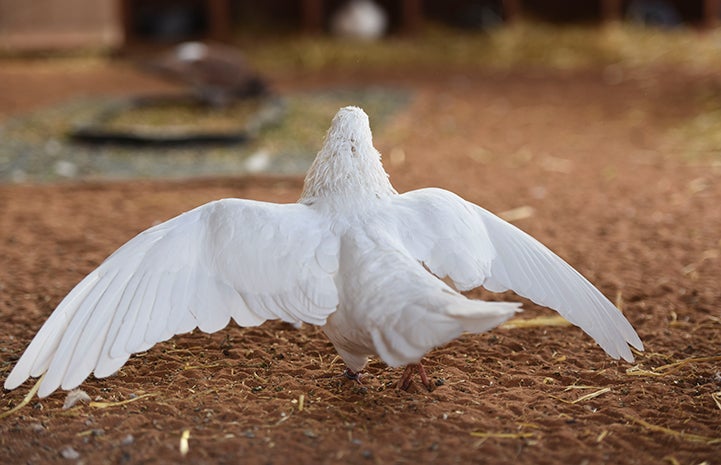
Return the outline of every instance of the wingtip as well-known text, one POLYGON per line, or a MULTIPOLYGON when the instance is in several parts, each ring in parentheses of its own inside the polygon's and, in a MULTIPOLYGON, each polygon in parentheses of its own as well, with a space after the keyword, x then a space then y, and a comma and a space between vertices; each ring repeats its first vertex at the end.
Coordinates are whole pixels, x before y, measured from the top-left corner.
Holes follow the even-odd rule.
POLYGON ((633 363, 635 361, 634 350, 640 353, 644 351, 643 345, 637 335, 635 338, 628 338, 619 348, 618 354, 615 356, 611 355, 616 359, 622 358, 624 360, 629 363, 633 363))
POLYGON ((634 337, 629 341, 628 342, 633 348, 640 352, 641 352, 645 351, 644 346, 639 336, 635 333, 634 332, 634 337))
POLYGON ((634 350, 640 353, 644 351, 644 347, 642 342, 640 338, 635 330, 628 320, 624 320, 629 331, 625 335, 623 345, 622 358, 629 363, 633 363, 635 359, 633 352, 634 350))
POLYGON ((621 354, 621 358, 625 361, 629 363, 633 363, 635 360, 635 358, 632 352, 629 349, 628 353, 621 354))
POLYGON ((18 365, 16 365, 14 369, 10 372, 4 383, 4 389, 9 390, 14 390, 25 382, 30 376, 26 373, 21 373, 18 369, 18 365))
POLYGON ((47 397, 57 390, 60 386, 56 383, 51 384, 46 379, 42 379, 37 393, 38 397, 42 399, 47 397))
POLYGON ((10 382, 10 378, 6 379, 3 385, 3 388, 8 391, 16 389, 19 385, 14 382, 10 382))

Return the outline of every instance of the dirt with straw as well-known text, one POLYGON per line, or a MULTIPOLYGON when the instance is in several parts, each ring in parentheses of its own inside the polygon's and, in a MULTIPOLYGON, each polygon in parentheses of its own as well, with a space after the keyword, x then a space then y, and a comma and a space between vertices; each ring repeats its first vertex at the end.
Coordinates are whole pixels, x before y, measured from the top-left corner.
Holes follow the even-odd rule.
MULTIPOLYGON (((415 383, 407 393, 393 388, 400 372, 373 360, 360 386, 339 376, 344 366, 320 330, 308 325, 299 330, 277 322, 246 330, 233 326, 213 335, 195 333, 177 337, 133 358, 116 376, 81 384, 91 399, 64 410, 65 391, 16 409, 33 385, 30 381, 15 391, 0 393, 0 463, 236 464, 333 463, 511 463, 515 464, 604 463, 718 464, 721 447, 721 290, 718 284, 721 273, 721 160, 717 152, 686 152, 677 134, 706 107, 705 97, 720 84, 719 76, 644 67, 609 78, 602 68, 583 71, 455 71, 451 74, 372 71, 275 77, 280 89, 306 89, 341 83, 403 85, 415 91, 415 101, 375 138, 396 187, 401 191, 426 186, 443 186, 498 213, 508 212, 517 225, 536 236, 582 272, 625 312, 647 346, 634 363, 615 362, 579 330, 556 321, 549 310, 527 303, 520 318, 532 320, 475 336, 466 336, 427 355, 426 368, 438 387, 430 394, 415 383)), ((130 237, 149 226, 212 199, 231 196, 290 203, 299 196, 302 178, 252 178, 183 181, 76 182, 58 185, 6 185, 0 187, 0 359, 0 379, 5 376, 54 306, 81 278, 130 237)), ((46 72, 21 80, 22 65, 0 69, 1 114, 16 113, 74 95, 98 92, 126 92, 147 84, 144 77, 110 78, 130 71, 107 65, 46 72)), ((513 300, 515 296, 473 291, 471 297, 513 300)))

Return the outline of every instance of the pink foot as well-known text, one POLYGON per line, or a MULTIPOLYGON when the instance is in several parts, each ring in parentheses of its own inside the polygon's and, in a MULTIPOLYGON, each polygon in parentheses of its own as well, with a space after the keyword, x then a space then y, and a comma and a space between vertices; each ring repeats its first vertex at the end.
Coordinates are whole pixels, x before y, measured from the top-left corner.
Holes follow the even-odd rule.
POLYGON ((407 365, 404 371, 402 376, 397 385, 397 387, 403 390, 407 390, 410 386, 412 382, 414 371, 418 373, 421 379, 422 384, 427 388, 429 392, 433 390, 433 386, 428 377, 423 365, 419 362, 418 364, 413 364, 407 365))

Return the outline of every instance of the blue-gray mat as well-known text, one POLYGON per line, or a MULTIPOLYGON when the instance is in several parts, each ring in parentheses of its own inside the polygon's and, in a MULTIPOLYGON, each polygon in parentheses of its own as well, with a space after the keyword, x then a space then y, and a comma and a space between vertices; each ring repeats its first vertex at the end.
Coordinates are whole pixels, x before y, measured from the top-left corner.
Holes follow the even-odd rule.
POLYGON ((68 137, 69 129, 106 109, 114 101, 93 99, 79 100, 39 110, 27 115, 9 120, 0 129, 0 183, 19 182, 51 182, 66 179, 88 179, 177 178, 217 176, 234 176, 251 173, 298 175, 304 173, 318 150, 333 115, 341 106, 356 105, 364 108, 371 118, 374 133, 378 134, 396 113, 402 110, 411 100, 411 93, 405 89, 378 87, 334 89, 315 92, 291 94, 282 97, 283 114, 276 124, 263 128, 251 142, 227 145, 192 144, 170 147, 151 147, 80 143, 68 137))

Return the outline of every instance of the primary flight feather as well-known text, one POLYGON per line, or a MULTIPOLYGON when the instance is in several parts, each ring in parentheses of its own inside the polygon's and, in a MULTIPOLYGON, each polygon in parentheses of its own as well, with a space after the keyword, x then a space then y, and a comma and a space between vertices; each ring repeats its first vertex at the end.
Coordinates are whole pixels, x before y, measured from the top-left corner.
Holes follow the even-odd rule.
POLYGON ((634 359, 628 344, 642 351, 642 343, 629 322, 597 289, 568 264, 530 236, 483 209, 443 189, 422 189, 399 195, 391 185, 372 140, 368 117, 359 107, 344 107, 336 114, 321 149, 308 172, 300 200, 294 204, 277 204, 239 199, 225 199, 209 203, 146 230, 121 247, 68 293, 38 332, 6 380, 5 389, 14 389, 30 377, 44 376, 37 395, 44 398, 58 388, 73 389, 91 374, 103 378, 119 370, 131 355, 194 328, 211 333, 224 328, 232 318, 240 326, 255 326, 271 319, 320 325, 346 364, 348 376, 356 378, 372 355, 392 366, 408 366, 399 385, 406 387, 415 368, 430 388, 421 360, 429 350, 453 340, 464 332, 481 333, 500 324, 517 312, 520 303, 471 301, 458 292, 482 286, 497 293, 509 289, 537 303, 552 308, 593 337, 612 358, 634 359), (452 288, 439 278, 450 278, 452 288))

